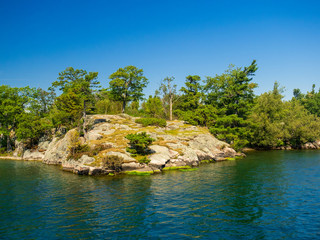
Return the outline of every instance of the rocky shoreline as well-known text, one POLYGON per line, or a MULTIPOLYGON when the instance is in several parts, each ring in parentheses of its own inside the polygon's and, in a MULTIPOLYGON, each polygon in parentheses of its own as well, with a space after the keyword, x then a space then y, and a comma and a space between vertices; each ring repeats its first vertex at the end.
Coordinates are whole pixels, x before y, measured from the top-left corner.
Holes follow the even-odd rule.
POLYGON ((40 161, 46 164, 61 165, 63 170, 82 175, 104 175, 115 174, 115 171, 104 166, 102 159, 107 156, 116 156, 123 159, 120 173, 128 173, 132 172, 143 173, 155 173, 168 169, 189 168, 198 166, 202 162, 217 161, 221 161, 233 159, 245 156, 241 153, 238 153, 233 149, 227 143, 220 141, 210 134, 206 128, 198 127, 186 124, 182 121, 170 121, 165 128, 151 126, 145 127, 135 122, 136 118, 125 115, 93 115, 87 117, 87 124, 89 129, 87 133, 87 139, 80 137, 78 141, 89 146, 90 150, 88 154, 85 153, 76 159, 70 158, 70 152, 69 148, 76 130, 72 129, 63 136, 53 136, 51 140, 45 140, 41 141, 36 149, 24 149, 22 144, 18 143, 12 157, 2 157, 7 159, 40 161), (150 147, 151 150, 148 156, 148 163, 143 163, 136 157, 126 151, 127 143, 125 136, 130 133, 137 133, 142 131, 146 132, 155 140, 150 147), (95 152, 95 156, 89 156, 91 152, 95 152))
MULTIPOLYGON (((243 153, 238 153, 233 149, 228 144, 217 139, 209 133, 208 129, 194 126, 186 124, 182 121, 169 121, 164 128, 152 126, 145 127, 135 122, 136 118, 125 115, 93 115, 87 117, 87 124, 89 129, 87 133, 87 140, 83 137, 78 138, 77 141, 88 146, 90 150, 75 158, 70 157, 70 144, 74 141, 73 136, 77 132, 74 128, 63 135, 57 134, 50 139, 40 141, 36 149, 24 149, 23 144, 17 143, 16 148, 12 156, 2 156, 0 159, 25 160, 28 161, 39 161, 46 164, 60 165, 62 170, 71 172, 81 175, 111 175, 119 173, 155 173, 170 169, 186 169, 198 166, 201 162, 213 162, 231 160, 245 156, 243 153), (141 162, 139 159, 126 151, 128 140, 124 137, 128 134, 142 132, 146 132, 155 140, 150 147, 150 153, 147 157, 148 163, 141 162), (116 171, 105 166, 102 159, 107 156, 115 156, 122 159, 120 171, 116 171), (94 156, 91 152, 95 152, 94 156)), ((320 141, 304 144, 301 149, 320 149, 320 141)), ((290 146, 279 148, 276 149, 280 150, 292 150, 290 146)))

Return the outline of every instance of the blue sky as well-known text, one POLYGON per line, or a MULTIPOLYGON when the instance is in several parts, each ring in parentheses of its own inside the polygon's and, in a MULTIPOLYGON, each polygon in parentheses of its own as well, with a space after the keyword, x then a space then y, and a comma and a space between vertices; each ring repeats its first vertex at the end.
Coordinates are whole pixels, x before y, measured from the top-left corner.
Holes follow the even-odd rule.
POLYGON ((293 88, 299 88, 304 92, 310 90, 312 84, 316 83, 316 89, 320 88, 320 1, 284 1, 278 0, 258 1, 211 1, 197 0, 169 1, 165 0, 107 1, 68 1, 52 0, 32 1, 0 0, 0 83, 19 87, 26 86, 48 88, 57 78, 59 73, 69 66, 99 72, 99 79, 104 87, 108 87, 108 76, 120 67, 134 65, 143 69, 150 83, 145 91, 146 95, 152 94, 159 87, 160 81, 167 76, 174 76, 179 87, 183 85, 186 75, 197 74, 203 78, 220 74, 231 64, 241 67, 247 66, 256 58, 259 68, 253 81, 259 84, 256 94, 271 90, 275 80, 286 87, 286 97, 291 98, 293 88))

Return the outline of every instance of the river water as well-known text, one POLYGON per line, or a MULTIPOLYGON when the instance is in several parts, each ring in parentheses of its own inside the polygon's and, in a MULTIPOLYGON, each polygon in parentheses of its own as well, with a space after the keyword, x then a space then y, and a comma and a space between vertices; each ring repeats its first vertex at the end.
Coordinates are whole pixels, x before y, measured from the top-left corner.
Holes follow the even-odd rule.
POLYGON ((0 239, 63 239, 67 238, 84 239, 254 239, 320 239, 320 151, 271 151, 250 153, 246 159, 201 165, 197 171, 189 172, 172 171, 151 176, 99 177, 78 176, 62 171, 58 167, 45 165, 37 162, 29 162, 0 160, 0 239))

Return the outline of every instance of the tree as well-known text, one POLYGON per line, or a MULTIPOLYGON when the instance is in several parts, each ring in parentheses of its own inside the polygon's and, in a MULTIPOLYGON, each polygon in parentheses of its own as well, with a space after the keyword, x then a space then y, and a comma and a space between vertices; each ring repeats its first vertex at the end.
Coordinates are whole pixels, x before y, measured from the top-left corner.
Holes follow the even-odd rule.
POLYGON ((201 102, 202 92, 202 88, 200 84, 201 78, 197 75, 190 75, 186 77, 185 86, 180 89, 182 93, 181 100, 180 109, 185 111, 197 109, 199 106, 201 102))
POLYGON ((163 96, 163 102, 165 106, 169 106, 169 120, 172 121, 173 117, 173 106, 174 98, 176 95, 176 85, 171 83, 173 82, 175 78, 173 77, 167 77, 163 79, 160 88, 160 90, 163 96))
POLYGON ((85 123, 86 115, 89 105, 94 102, 94 93, 95 89, 99 87, 99 81, 97 81, 98 73, 96 72, 91 72, 87 73, 87 71, 80 69, 75 70, 71 67, 67 67, 65 71, 59 73, 58 81, 53 82, 51 89, 58 88, 62 93, 59 103, 62 108, 67 112, 76 110, 76 107, 72 104, 67 104, 71 101, 63 101, 71 98, 75 99, 79 102, 78 106, 82 116, 77 117, 74 113, 75 120, 79 120, 79 118, 82 118, 82 127, 85 139, 86 137, 86 130, 85 123), (72 106, 69 110, 69 106, 72 106), (61 106, 64 105, 64 107, 61 106))
POLYGON ((15 131, 20 121, 25 113, 25 109, 29 101, 28 95, 30 88, 26 87, 27 88, 12 88, 3 84, 0 88, 0 133, 3 134, 6 138, 7 147, 7 151, 12 151, 11 140, 9 135, 15 131))
POLYGON ((146 87, 148 83, 148 79, 143 76, 143 70, 139 69, 134 66, 127 66, 123 68, 120 68, 109 77, 110 81, 109 83, 110 87, 110 95, 113 100, 122 102, 122 112, 124 113, 127 103, 131 101, 137 101, 142 100, 144 95, 142 92, 144 87, 146 87))
POLYGON ((147 101, 142 104, 144 112, 150 117, 162 118, 163 116, 164 111, 162 103, 160 97, 156 96, 152 96, 150 95, 147 101))
POLYGON ((233 147, 240 148, 247 144, 251 134, 250 131, 250 124, 247 120, 248 117, 254 104, 254 94, 253 90, 257 87, 257 84, 251 82, 255 72, 258 68, 255 59, 250 66, 242 68, 235 68, 231 65, 229 69, 224 73, 220 75, 216 75, 215 77, 207 77, 204 89, 207 94, 207 97, 205 103, 213 106, 219 110, 217 120, 214 126, 209 130, 221 140, 223 140, 233 144, 233 147))

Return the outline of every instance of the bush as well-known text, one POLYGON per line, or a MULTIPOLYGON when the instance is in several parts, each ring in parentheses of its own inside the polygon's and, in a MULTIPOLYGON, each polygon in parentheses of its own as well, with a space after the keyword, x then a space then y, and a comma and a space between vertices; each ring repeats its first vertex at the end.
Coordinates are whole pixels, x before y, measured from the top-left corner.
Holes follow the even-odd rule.
POLYGON ((139 164, 140 163, 143 163, 147 164, 152 160, 149 159, 145 156, 140 159, 138 159, 139 164))
POLYGON ((148 148, 154 140, 154 139, 149 136, 151 135, 147 135, 146 132, 142 132, 142 133, 133 134, 129 134, 125 137, 131 142, 129 142, 130 148, 127 148, 127 151, 134 154, 139 154, 144 155, 148 153, 149 148, 148 148))
POLYGON ((111 155, 104 157, 102 160, 103 166, 107 168, 108 169, 113 170, 117 172, 120 172, 122 169, 123 158, 115 155, 111 155))
POLYGON ((166 127, 167 124, 165 119, 151 118, 141 118, 134 121, 137 123, 142 124, 143 127, 150 126, 166 127))

